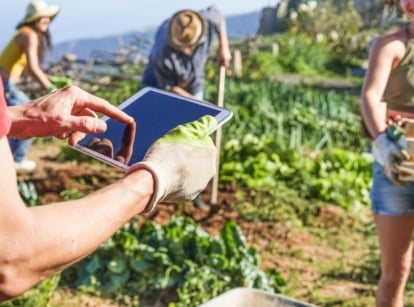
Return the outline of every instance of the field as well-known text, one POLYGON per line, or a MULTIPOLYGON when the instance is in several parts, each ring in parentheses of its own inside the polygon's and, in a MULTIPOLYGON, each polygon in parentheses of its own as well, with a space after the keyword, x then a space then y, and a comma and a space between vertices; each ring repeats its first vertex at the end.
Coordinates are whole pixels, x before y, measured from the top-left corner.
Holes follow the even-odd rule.
MULTIPOLYGON (((374 306, 376 283, 380 274, 378 244, 369 205, 369 195, 373 158, 370 152, 370 141, 363 129, 359 112, 359 98, 366 57, 366 47, 374 32, 362 28, 362 22, 350 5, 345 5, 340 13, 329 3, 300 13, 285 34, 251 40, 243 44, 251 50, 243 60, 243 74, 228 71, 225 87, 225 106, 234 111, 233 119, 222 128, 218 202, 206 208, 195 208, 192 203, 160 204, 149 216, 139 216, 126 225, 89 257, 46 281, 22 297, 0 306, 119 306, 195 307, 235 287, 252 287, 284 295, 320 306, 374 306), (281 46, 278 55, 269 44, 281 46)), ((55 139, 38 139, 28 155, 38 163, 38 168, 34 173, 19 174, 19 190, 28 206, 42 205, 81 197, 120 178, 121 172, 93 161, 67 147, 63 141, 55 139)), ((96 78, 106 83, 90 82, 80 86, 117 105, 139 88, 137 67, 122 67, 123 77, 96 78), (126 73, 135 78, 124 79, 126 73)), ((206 70, 205 100, 217 102, 217 63, 209 63, 206 70)), ((411 276, 406 291, 406 306, 414 306, 413 276, 411 276)), ((209 185, 200 196, 208 203, 211 195, 209 185)), ((240 48, 236 41, 232 47, 240 48)))
MULTIPOLYGON (((260 259, 258 266, 260 270, 272 269, 280 273, 284 281, 276 291, 296 299, 322 306, 372 306, 374 302, 375 285, 379 275, 378 252, 374 226, 366 201, 366 191, 369 186, 371 160, 362 153, 355 157, 337 151, 342 147, 350 146, 363 147, 360 135, 355 137, 350 134, 339 144, 333 142, 332 149, 327 142, 321 147, 321 139, 338 139, 333 135, 337 129, 334 116, 324 123, 325 130, 322 136, 317 131, 327 112, 324 103, 347 105, 347 114, 335 112, 342 119, 354 113, 351 101, 358 89, 345 89, 336 83, 336 89, 332 89, 332 78, 327 89, 319 84, 320 90, 305 86, 304 92, 300 94, 296 85, 277 85, 260 82, 252 86, 263 91, 250 94, 252 102, 245 95, 242 102, 237 98, 250 90, 250 85, 229 79, 226 88, 228 107, 236 110, 235 118, 223 130, 223 149, 218 203, 202 209, 194 207, 192 203, 174 205, 160 204, 151 215, 137 217, 137 223, 141 225, 146 221, 152 221, 159 225, 167 225, 176 217, 188 217, 212 237, 218 235, 228 221, 235 221, 246 240, 246 245, 256 250, 260 259), (310 136, 295 134, 296 128, 289 114, 291 104, 296 108, 292 115, 297 121, 302 109, 298 109, 294 99, 303 99, 303 108, 310 109, 307 103, 316 102, 322 110, 314 124, 304 115, 300 120, 302 125, 307 125, 310 136), (276 94, 292 102, 283 106, 283 116, 276 130, 270 119, 263 119, 263 114, 274 120, 268 111, 273 102, 266 98, 276 94), (242 129, 247 129, 254 135, 263 137, 262 144, 251 136, 247 142, 236 151, 235 139, 242 141, 248 134, 242 129), (245 128, 242 118, 245 108, 249 110, 250 126, 245 128), (279 148, 275 148, 273 142, 264 140, 267 135, 278 135, 277 142, 279 148), (261 97, 260 108, 255 115, 252 108, 257 101, 257 97, 261 97), (291 156, 296 152, 301 152, 297 160, 291 156), (233 165, 236 160, 245 161, 239 166, 233 165), (340 166, 325 165, 328 160, 340 166), (290 145, 288 150, 281 145, 285 142, 290 145), (318 148, 318 155, 308 148, 318 148), (284 131, 285 124, 294 130, 284 131), (290 171, 280 172, 288 166, 290 171), (325 95, 330 99, 324 100, 321 95, 325 95), (254 157, 254 161, 248 162, 249 157, 254 157), (256 168, 250 172, 251 164, 256 168), (273 166, 278 160, 279 166, 273 166), (313 167, 308 163, 317 163, 313 167)), ((123 176, 116 169, 82 158, 59 139, 36 140, 29 154, 38 164, 38 168, 34 173, 19 174, 19 181, 34 186, 37 193, 36 197, 46 204, 61 200, 80 197, 123 176)), ((143 295, 134 301, 129 292, 117 297, 110 291, 70 287, 66 284, 52 291, 50 303, 57 306, 166 306, 177 299, 177 293, 171 290, 158 292, 156 301, 150 296, 143 295)), ((347 126, 341 132, 361 129, 357 120, 355 129, 355 118, 351 117, 347 126)), ((407 293, 408 304, 414 304, 414 290, 410 286, 407 293)), ((208 204, 210 199, 210 185, 201 195, 208 204)), ((212 86, 209 95, 214 98, 216 88, 212 86)), ((204 302, 208 298, 196 298, 204 302)))
MULTIPOLYGON (((300 227, 287 218, 278 222, 251 222, 241 217, 234 207, 236 203, 233 190, 220 190, 218 204, 211 206, 208 210, 195 208, 191 202, 179 207, 162 204, 150 215, 142 218, 153 220, 160 224, 167 224, 172 214, 177 214, 191 217, 204 229, 213 235, 218 233, 226 221, 233 220, 240 226, 249 244, 258 250, 262 258, 262 268, 276 268, 288 282, 289 287, 285 292, 290 296, 308 302, 321 303, 330 301, 340 303, 348 302, 351 306, 351 300, 360 300, 363 295, 368 306, 373 303, 374 280, 354 280, 353 276, 369 278, 370 272, 363 271, 367 260, 375 261, 376 255, 370 255, 370 246, 373 242, 372 233, 365 233, 363 224, 372 225, 371 216, 365 211, 354 216, 334 205, 327 205, 312 216, 314 227, 300 227)), ((122 175, 114 169, 106 168, 88 163, 54 162, 59 151, 59 146, 38 144, 32 149, 30 156, 39 164, 39 171, 32 174, 20 174, 20 179, 29 180, 35 183, 39 194, 43 196, 47 203, 62 199, 61 191, 84 191, 105 185, 122 175), (90 183, 86 190, 84 184, 80 184, 80 180, 90 183)), ((74 303, 78 300, 84 301, 84 306, 90 306, 91 302, 97 306, 101 306, 102 300, 92 297, 78 296, 75 292, 68 302, 68 292, 58 291, 54 300, 57 305, 74 303)), ((208 203, 210 195, 208 187, 202 194, 203 199, 208 203)), ((373 267, 365 269, 377 271, 373 262, 373 267)))
MULTIPOLYGON (((283 294, 301 300, 324 306, 372 306, 374 302, 375 283, 379 273, 377 252, 372 219, 368 210, 362 210, 356 213, 350 213, 333 204, 328 204, 316 210, 310 218, 309 225, 305 227, 289 217, 289 213, 281 211, 280 215, 285 217, 276 222, 264 222, 250 221, 240 216, 235 197, 235 191, 221 187, 218 198, 218 204, 212 205, 208 210, 195 208, 191 202, 180 206, 161 204, 151 215, 139 218, 152 220, 160 224, 167 224, 172 215, 181 215, 193 218, 196 223, 213 235, 217 234, 227 221, 237 221, 246 237, 248 244, 258 250, 261 257, 261 268, 273 268, 278 270, 286 280, 288 285, 283 294)), ((36 160, 40 169, 33 174, 20 174, 19 179, 34 182, 39 193, 47 203, 63 199, 61 191, 89 191, 106 184, 123 175, 113 169, 91 164, 87 162, 80 163, 72 162, 55 162, 62 144, 56 141, 56 144, 36 144, 30 152, 30 157, 36 160)), ((123 306, 111 300, 79 292, 57 289, 51 301, 52 306, 123 306)), ((207 203, 210 198, 210 186, 201 195, 207 203)), ((151 302, 146 305, 142 302, 142 306, 168 306, 165 301, 160 301, 155 305, 151 302)), ((414 304, 414 289, 410 286, 408 299, 414 304)))

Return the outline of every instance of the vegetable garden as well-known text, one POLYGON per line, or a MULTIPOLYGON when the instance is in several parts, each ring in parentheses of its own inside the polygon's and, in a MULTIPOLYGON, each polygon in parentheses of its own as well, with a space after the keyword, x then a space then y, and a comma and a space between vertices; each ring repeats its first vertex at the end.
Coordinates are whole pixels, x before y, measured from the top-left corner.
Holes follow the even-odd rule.
MULTIPOLYGON (((206 210, 193 207, 191 203, 171 205, 161 204, 151 215, 138 217, 126 225, 89 257, 44 282, 25 295, 0 306, 197 306, 234 287, 252 287, 275 293, 279 293, 321 306, 368 306, 374 304, 375 284, 379 274, 377 245, 373 223, 368 209, 372 159, 369 149, 369 140, 364 134, 359 113, 359 92, 362 79, 348 73, 355 67, 360 65, 365 56, 358 46, 348 49, 345 64, 340 52, 328 41, 314 43, 309 36, 297 36, 293 27, 291 32, 265 39, 294 47, 284 49, 289 54, 277 56, 263 52, 249 55, 244 60, 244 74, 240 78, 228 74, 225 89, 225 106, 234 111, 234 117, 222 129, 221 161, 219 179, 219 202, 206 210), (293 73, 324 78, 318 82, 291 84, 272 80, 272 74, 293 73), (325 87, 323 80, 340 78, 353 83, 353 88, 325 87), (294 58, 297 66, 285 61, 294 58)), ((42 205, 53 201, 80 197, 119 178, 122 174, 70 149, 61 141, 53 138, 35 141, 39 164, 45 167, 37 174, 20 174, 18 183, 21 194, 28 206, 42 205)), ((79 85, 117 105, 140 87, 136 81, 115 80, 108 86, 79 85)), ((205 95, 207 101, 216 102, 217 68, 213 62, 208 68, 205 95)), ((414 287, 408 285, 406 302, 414 307, 414 287)), ((207 200, 210 190, 208 186, 201 196, 207 200)), ((136 68, 131 68, 131 74, 138 74, 136 68)), ((360 37, 367 33, 358 30, 360 37)))
MULTIPOLYGON (((330 203, 350 213, 359 212, 367 208, 372 158, 368 151, 368 140, 362 134, 355 96, 342 91, 322 89, 315 86, 276 84, 270 81, 245 81, 228 78, 226 85, 226 106, 234 111, 234 118, 223 127, 220 175, 219 205, 210 208, 210 214, 221 214, 220 205, 236 213, 238 219, 229 218, 218 227, 214 228, 215 233, 206 231, 188 212, 190 204, 180 204, 170 210, 168 222, 160 225, 156 222, 157 216, 134 220, 123 228, 91 256, 46 282, 49 292, 42 290, 43 296, 28 295, 17 300, 18 304, 23 300, 43 299, 49 301, 54 292, 65 289, 89 295, 108 298, 120 305, 144 305, 154 297, 161 297, 160 301, 171 306, 196 306, 234 287, 252 287, 283 294, 289 286, 287 276, 283 277, 278 267, 262 267, 260 250, 249 245, 238 220, 248 224, 292 224, 302 228, 314 223, 320 211, 330 203)), ((72 199, 83 195, 104 183, 101 175, 84 176, 80 173, 72 178, 78 182, 77 187, 56 191, 61 199, 72 199)), ((84 168, 80 164, 92 164, 97 171, 112 173, 109 169, 61 144, 54 160, 84 168)), ((29 205, 36 205, 44 202, 39 181, 22 176, 19 186, 22 194, 29 205)), ((213 79, 207 87, 207 99, 214 101, 216 90, 213 79)), ((55 144, 57 140, 38 140, 38 146, 44 148, 55 144)), ((121 174, 114 174, 105 178, 107 182, 121 174)), ((209 197, 207 189, 203 197, 209 197)), ((106 95, 117 95, 112 92, 106 95)), ((131 86, 130 91, 136 90, 131 86)))

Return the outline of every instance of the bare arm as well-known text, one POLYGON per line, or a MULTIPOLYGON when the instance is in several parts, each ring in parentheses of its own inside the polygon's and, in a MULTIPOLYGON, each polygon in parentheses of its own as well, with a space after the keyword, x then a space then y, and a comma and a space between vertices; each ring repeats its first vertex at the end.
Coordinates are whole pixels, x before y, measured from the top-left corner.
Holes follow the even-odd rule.
POLYGON ((361 113, 365 124, 372 138, 374 139, 386 129, 386 106, 382 99, 389 75, 398 56, 394 50, 402 48, 397 44, 404 44, 400 41, 391 40, 389 37, 378 38, 373 46, 369 58, 369 65, 362 90, 361 97, 361 113))
POLYGON ((224 17, 223 15, 222 19, 219 33, 218 34, 219 43, 218 56, 219 64, 226 67, 226 68, 229 67, 231 59, 231 52, 229 46, 228 38, 227 33, 227 27, 226 22, 224 17))
MULTIPOLYGON (((135 164, 124 178, 81 199, 28 208, 21 199, 16 184, 16 177, 12 155, 6 137, 0 138, 0 157, 2 168, 2 180, 0 180, 0 209, 2 213, 0 217, 0 301, 19 295, 52 274, 63 269, 91 253, 134 216, 154 208, 158 200, 176 201, 193 199, 207 184, 214 174, 217 154, 212 141, 208 136, 216 125, 215 118, 206 116, 198 121, 179 126, 152 146, 143 162, 135 164), (170 156, 179 157, 170 160, 170 156)), ((94 111, 98 111, 127 124, 135 122, 130 117, 105 101, 87 93, 76 87, 71 86, 36 100, 32 105, 28 104, 21 108, 9 108, 12 119, 12 132, 18 135, 30 136, 30 131, 37 136, 53 135, 56 130, 59 134, 72 136, 79 130, 85 133, 101 129, 105 130, 106 126, 100 126, 100 120, 93 117, 94 111), (24 129, 25 124, 31 129, 24 129)))
POLYGON ((171 86, 170 88, 169 86, 169 91, 173 93, 187 97, 192 97, 194 96, 183 88, 179 86, 171 86))
POLYGON ((119 181, 81 199, 77 200, 29 208, 25 206, 20 197, 15 183, 16 178, 11 155, 6 138, 1 138, 0 143, 0 155, 3 177, 10 180, 0 180, 0 189, 2 196, 0 203, 1 211, 5 214, 0 214, 0 299, 4 300, 22 293, 50 275, 81 259, 95 250, 129 219, 143 211, 153 192, 153 179, 149 172, 142 170, 133 173, 119 181))
POLYGON ((227 67, 230 65, 231 55, 227 34, 227 27, 225 17, 222 13, 218 5, 214 4, 205 9, 201 11, 201 13, 207 21, 212 30, 217 34, 219 42, 217 53, 218 64, 221 66, 227 67))
POLYGON ((18 34, 16 38, 18 45, 22 48, 26 55, 27 59, 27 65, 26 69, 29 73, 29 75, 35 79, 44 89, 48 89, 52 87, 52 83, 49 80, 47 76, 43 71, 40 66, 37 51, 40 42, 38 40, 37 34, 32 30, 28 29, 18 34))

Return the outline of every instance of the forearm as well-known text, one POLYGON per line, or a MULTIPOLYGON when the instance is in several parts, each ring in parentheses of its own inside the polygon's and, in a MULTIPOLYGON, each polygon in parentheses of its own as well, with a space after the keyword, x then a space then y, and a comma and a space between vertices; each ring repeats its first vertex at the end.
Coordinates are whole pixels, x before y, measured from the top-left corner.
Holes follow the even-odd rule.
POLYGON ((362 118, 367 129, 371 137, 374 139, 381 133, 386 130, 386 103, 379 101, 375 103, 373 102, 373 98, 368 96, 363 95, 362 99, 361 110, 362 118))
POLYGON ((181 87, 177 86, 171 86, 169 89, 170 92, 183 96, 188 97, 193 97, 193 95, 181 87))
POLYGON ((29 73, 31 77, 35 79, 42 87, 44 89, 48 89, 52 87, 53 86, 48 77, 41 69, 40 67, 30 67, 29 69, 29 73))
POLYGON ((144 210, 152 194, 153 188, 153 180, 151 174, 146 171, 138 171, 109 186, 78 200, 34 207, 26 210, 30 212, 19 222, 12 234, 4 232, 1 238, 1 249, 14 252, 5 254, 0 259, 0 271, 3 278, 6 271, 13 276, 18 276, 18 280, 13 287, 14 291, 21 292, 28 289, 50 275, 63 269, 73 263, 78 261, 91 253, 110 237, 125 223, 144 210), (15 244, 20 241, 24 244, 15 244), (13 255, 18 255, 13 259, 13 255))
POLYGON ((218 34, 218 36, 220 48, 229 48, 229 43, 228 41, 227 30, 226 22, 223 16, 221 23, 220 30, 218 34))
POLYGON ((221 24, 220 30, 218 34, 219 41, 218 58, 218 62, 220 66, 222 66, 229 67, 231 59, 232 58, 228 40, 227 36, 226 23, 223 17, 221 24))

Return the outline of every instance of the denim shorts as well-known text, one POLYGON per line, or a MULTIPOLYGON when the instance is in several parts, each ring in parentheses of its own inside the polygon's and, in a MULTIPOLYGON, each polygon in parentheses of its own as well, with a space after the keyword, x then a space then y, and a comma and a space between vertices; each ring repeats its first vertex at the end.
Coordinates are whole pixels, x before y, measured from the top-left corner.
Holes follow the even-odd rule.
POLYGON ((371 200, 371 209, 373 213, 383 215, 405 215, 414 214, 414 182, 407 185, 399 185, 394 183, 385 175, 383 167, 376 162, 374 162, 373 171, 373 182, 370 194, 371 200))

